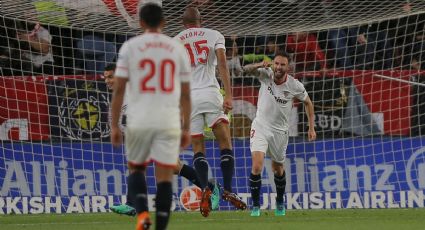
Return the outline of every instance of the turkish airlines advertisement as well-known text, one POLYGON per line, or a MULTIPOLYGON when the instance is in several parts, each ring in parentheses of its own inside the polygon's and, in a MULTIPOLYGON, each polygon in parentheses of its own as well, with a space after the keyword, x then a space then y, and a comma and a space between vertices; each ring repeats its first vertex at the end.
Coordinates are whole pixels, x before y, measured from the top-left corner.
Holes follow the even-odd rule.
MULTIPOLYGON (((349 138, 345 139, 323 140, 312 142, 291 142, 288 147, 286 162, 287 184, 285 197, 287 209, 381 208, 403 208, 424 207, 425 199, 425 153, 424 140, 420 138, 349 138)), ((58 144, 16 144, 2 144, 4 158, 0 163, 0 214, 72 213, 107 212, 111 205, 125 202, 127 169, 124 153, 122 149, 115 149, 109 144, 90 143, 58 144)), ((233 189, 242 199, 251 204, 249 185, 249 178, 251 167, 251 159, 248 140, 234 141, 235 165, 235 176, 233 182, 233 189)), ((181 177, 175 176, 173 181, 174 197, 173 210, 182 210, 197 211, 199 207, 200 190, 181 177)), ((275 197, 274 176, 270 160, 266 157, 264 170, 262 174, 262 194, 261 199, 262 209, 275 209, 275 197)), ((220 164, 220 154, 212 141, 208 141, 206 146, 209 166, 209 176, 222 183, 220 164)), ((154 210, 155 187, 154 170, 148 166, 147 177, 150 210, 154 210)), ((192 165, 193 151, 186 150, 181 153, 182 162, 192 165)), ((234 209, 226 201, 221 201, 220 210, 234 209)))

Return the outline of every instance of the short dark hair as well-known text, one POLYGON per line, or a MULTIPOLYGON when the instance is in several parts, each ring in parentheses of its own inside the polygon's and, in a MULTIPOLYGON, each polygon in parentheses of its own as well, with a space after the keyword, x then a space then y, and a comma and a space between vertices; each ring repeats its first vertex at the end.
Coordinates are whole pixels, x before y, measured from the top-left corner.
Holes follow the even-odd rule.
POLYGON ((291 58, 289 54, 287 52, 283 51, 278 51, 275 53, 275 57, 279 56, 284 57, 288 59, 288 62, 291 62, 291 58))
POLYGON ((111 63, 109 64, 105 67, 104 71, 115 71, 116 67, 116 64, 115 63, 111 63))
POLYGON ((164 19, 164 17, 162 7, 155 3, 148 3, 141 7, 141 8, 139 12, 139 16, 141 21, 144 21, 147 25, 148 26, 154 28, 158 27, 160 24, 164 19))

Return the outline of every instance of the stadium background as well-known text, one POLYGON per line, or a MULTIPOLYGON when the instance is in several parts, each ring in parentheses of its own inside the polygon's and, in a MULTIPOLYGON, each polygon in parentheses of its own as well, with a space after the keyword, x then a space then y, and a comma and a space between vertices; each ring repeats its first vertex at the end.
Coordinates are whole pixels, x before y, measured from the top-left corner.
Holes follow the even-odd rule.
MULTIPOLYGON (((414 82, 421 83, 422 69, 412 69, 410 62, 415 55, 404 53, 405 47, 410 46, 422 64, 423 41, 397 45, 397 40, 403 40, 420 26, 424 24, 422 5, 412 5, 419 10, 395 19, 372 20, 372 22, 353 26, 366 26, 384 34, 383 41, 395 41, 392 50, 401 50, 400 57, 392 56, 391 66, 375 65, 350 68, 332 68, 324 74, 317 70, 296 71, 295 76, 304 82, 315 105, 316 127, 319 139, 313 143, 306 143, 305 138, 306 123, 302 108, 296 104, 291 117, 290 141, 287 160, 288 179, 286 203, 288 209, 381 208, 399 208, 424 207, 425 171, 425 156, 422 135, 424 107, 419 105, 424 95, 414 82), (407 21, 406 32, 400 35, 400 25, 403 20, 407 21), (398 81, 385 79, 376 75, 392 77, 398 81)), ((110 128, 108 122, 110 95, 101 76, 102 69, 87 70, 85 64, 87 57, 79 56, 75 43, 88 35, 100 37, 104 41, 114 44, 117 50, 124 41, 135 34, 135 30, 128 32, 111 32, 111 28, 99 27, 94 30, 90 27, 90 19, 82 31, 78 26, 82 21, 67 19, 52 22, 49 18, 38 18, 52 35, 52 47, 55 61, 50 73, 30 74, 21 68, 19 62, 2 62, 2 76, 0 80, 0 137, 1 141, 0 164, 0 214, 43 213, 67 213, 106 212, 111 204, 125 200, 127 170, 123 149, 113 149, 109 142, 110 128)), ((233 79, 234 107, 231 126, 236 160, 234 186, 238 194, 249 201, 248 179, 251 165, 249 147, 249 127, 255 113, 259 83, 249 76, 237 76, 233 79)), ((249 63, 242 55, 253 53, 257 55, 265 54, 266 41, 274 37, 275 43, 283 46, 289 33, 274 33, 276 29, 266 33, 261 28, 258 35, 240 34, 236 40, 243 64, 249 63), (257 47, 263 47, 263 53, 255 51, 257 47)), ((1 21, 2 51, 13 44, 13 31, 21 18, 9 12, 11 8, 6 7, 0 16, 1 21)), ((267 161, 263 175, 263 209, 274 209, 272 172, 267 161)), ((207 155, 211 169, 210 176, 221 181, 218 152, 213 139, 208 142, 207 155)), ((328 48, 327 29, 313 30, 330 66, 336 66, 335 50, 328 48)), ((181 191, 190 184, 177 176, 174 182, 175 210, 185 209, 179 200, 181 191)), ((148 171, 149 192, 154 193, 153 171, 151 167, 148 171)), ((190 149, 182 152, 182 159, 191 164, 192 153, 190 149)), ((214 28, 214 14, 207 14, 206 24, 214 28)), ((102 17, 119 17, 119 12, 108 13, 102 17)), ((222 202, 220 210, 230 210, 228 204, 222 202)), ((207 13, 214 10, 213 5, 204 9, 207 13)), ((389 47, 385 46, 382 50, 389 51, 389 47)), ((151 209, 153 196, 149 199, 151 209)), ((96 61, 107 64, 106 60, 96 61)), ((375 59, 372 64, 381 62, 375 59)), ((345 30, 342 26, 336 30, 345 30)))

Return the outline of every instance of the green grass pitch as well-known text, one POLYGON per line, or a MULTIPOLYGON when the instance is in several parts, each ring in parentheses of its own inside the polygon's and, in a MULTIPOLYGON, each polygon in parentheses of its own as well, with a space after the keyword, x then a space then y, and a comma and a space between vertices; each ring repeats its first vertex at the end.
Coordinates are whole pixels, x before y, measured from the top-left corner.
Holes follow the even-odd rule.
MULTIPOLYGON (((425 229, 425 209, 383 209, 367 210, 363 209, 339 210, 309 210, 305 211, 295 210, 287 210, 287 215, 283 217, 275 217, 272 211, 262 212, 262 216, 254 218, 249 216, 249 212, 232 211, 214 212, 207 218, 202 217, 199 212, 173 212, 168 230, 211 230, 232 229, 248 230, 309 229, 323 229, 327 230, 354 229, 358 230, 365 229, 388 230, 425 229)), ((134 229, 135 218, 109 213, 97 214, 61 214, 25 215, 0 215, 0 230, 20 230, 25 229, 40 230, 117 230, 134 229)))

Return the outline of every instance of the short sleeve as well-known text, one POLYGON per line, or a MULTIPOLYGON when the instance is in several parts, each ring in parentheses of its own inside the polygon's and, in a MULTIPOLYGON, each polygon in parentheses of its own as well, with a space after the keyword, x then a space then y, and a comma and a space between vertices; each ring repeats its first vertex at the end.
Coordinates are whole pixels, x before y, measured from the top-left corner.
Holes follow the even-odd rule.
POLYGON ((128 61, 129 57, 129 53, 128 42, 127 42, 123 44, 119 52, 115 73, 115 77, 126 78, 128 78, 129 72, 129 65, 128 61))
POLYGON ((259 81, 264 82, 268 81, 268 80, 272 79, 273 75, 273 70, 270 68, 259 68, 257 69, 258 73, 258 77, 259 81))
POLYGON ((225 39, 223 35, 219 32, 217 32, 217 41, 216 41, 214 49, 216 50, 219 49, 225 49, 225 39))
POLYGON ((307 91, 305 89, 304 85, 300 82, 297 80, 295 80, 295 91, 294 89, 295 96, 297 99, 304 102, 307 99, 308 95, 307 91))
POLYGON ((180 71, 179 73, 181 82, 190 82, 191 78, 191 71, 192 71, 187 52, 184 50, 183 46, 180 46, 181 51, 179 53, 179 59, 180 71))

